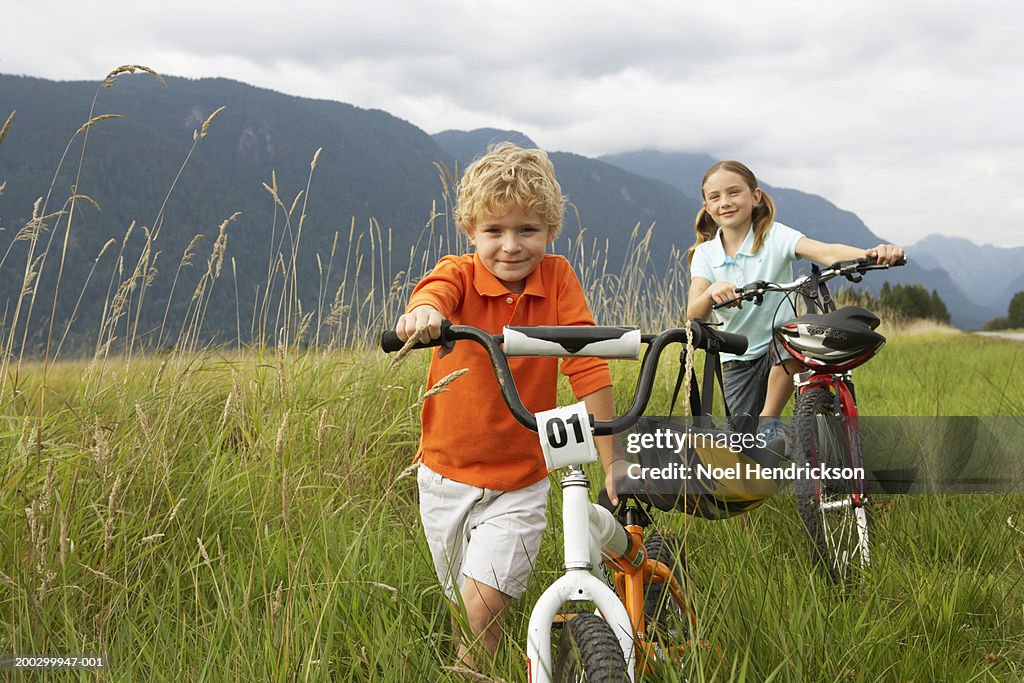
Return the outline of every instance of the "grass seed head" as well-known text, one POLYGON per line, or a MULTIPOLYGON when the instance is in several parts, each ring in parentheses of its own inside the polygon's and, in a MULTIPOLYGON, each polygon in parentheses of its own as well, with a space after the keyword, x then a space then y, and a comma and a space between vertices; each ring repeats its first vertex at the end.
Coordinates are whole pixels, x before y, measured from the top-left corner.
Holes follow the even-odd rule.
POLYGON ((161 75, 151 68, 143 65, 134 64, 130 65, 123 65, 116 68, 109 72, 104 79, 103 88, 111 88, 116 81, 118 75, 125 73, 133 74, 137 71, 141 71, 154 77, 164 85, 166 86, 166 81, 161 75))
POLYGON ((467 367, 452 372, 439 380, 422 396, 419 402, 424 402, 429 398, 448 391, 447 386, 469 371, 467 367))
POLYGON ((98 123, 106 120, 123 118, 123 115, 111 114, 102 114, 92 118, 84 124, 76 131, 76 136, 86 131, 94 125, 98 123))
POLYGON ((16 110, 13 110, 0 130, 0 142, 2 142, 5 137, 10 126, 13 121, 15 116, 16 110))
POLYGON ((205 138, 208 132, 210 125, 216 117, 220 115, 226 108, 226 106, 221 106, 213 112, 210 115, 202 125, 198 138, 201 139, 205 138))

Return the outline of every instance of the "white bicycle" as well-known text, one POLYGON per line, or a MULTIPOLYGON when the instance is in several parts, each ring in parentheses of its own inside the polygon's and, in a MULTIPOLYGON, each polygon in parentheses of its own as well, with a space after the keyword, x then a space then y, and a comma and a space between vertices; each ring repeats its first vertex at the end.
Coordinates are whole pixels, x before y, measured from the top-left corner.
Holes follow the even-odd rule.
MULTIPOLYGON (((538 433, 549 470, 562 469, 564 574, 545 590, 533 608, 528 629, 527 652, 531 683, 574 681, 635 681, 639 674, 650 672, 662 658, 677 659, 684 651, 695 620, 684 593, 682 567, 676 554, 656 531, 644 532, 652 522, 649 512, 650 502, 641 491, 621 494, 617 515, 590 500, 589 481, 581 466, 598 460, 592 436, 619 434, 634 425, 647 407, 659 357, 668 344, 686 343, 687 331, 679 328, 644 336, 634 327, 506 327, 501 335, 493 335, 474 327, 445 324, 439 339, 416 349, 470 340, 487 350, 507 407, 521 424, 538 433), (632 404, 626 413, 610 421, 595 421, 582 402, 531 415, 517 393, 507 358, 527 356, 638 358, 643 343, 647 344, 632 404), (564 627, 555 655, 551 654, 552 628, 556 623, 564 627)), ((741 354, 746 348, 746 337, 719 332, 699 322, 690 323, 693 347, 741 354)), ((383 334, 382 349, 396 352, 403 344, 392 331, 383 334)))

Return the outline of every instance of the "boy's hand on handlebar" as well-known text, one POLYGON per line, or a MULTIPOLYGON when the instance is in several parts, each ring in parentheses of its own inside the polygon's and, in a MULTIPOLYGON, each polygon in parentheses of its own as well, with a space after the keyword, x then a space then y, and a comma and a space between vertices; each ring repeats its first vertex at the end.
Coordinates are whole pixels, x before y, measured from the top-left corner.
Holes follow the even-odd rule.
POLYGON ((729 308, 735 307, 742 308, 742 300, 737 300, 733 301, 740 293, 736 286, 732 282, 720 281, 710 285, 707 290, 711 299, 713 304, 719 305, 729 302, 732 302, 724 307, 729 308))
POLYGON ((616 482, 621 482, 625 480, 628 475, 629 462, 623 457, 614 459, 605 469, 605 489, 613 506, 619 505, 616 482))
POLYGON ((896 265, 905 255, 905 250, 895 245, 883 244, 866 251, 866 256, 870 258, 874 258, 877 264, 882 265, 896 265))
MULTIPOLYGON (((396 335, 404 342, 420 331, 419 342, 426 343, 439 338, 441 334, 441 326, 446 317, 434 307, 427 305, 421 305, 400 317, 395 328, 396 335)), ((443 346, 439 348, 438 357, 442 357, 451 351, 443 346)))

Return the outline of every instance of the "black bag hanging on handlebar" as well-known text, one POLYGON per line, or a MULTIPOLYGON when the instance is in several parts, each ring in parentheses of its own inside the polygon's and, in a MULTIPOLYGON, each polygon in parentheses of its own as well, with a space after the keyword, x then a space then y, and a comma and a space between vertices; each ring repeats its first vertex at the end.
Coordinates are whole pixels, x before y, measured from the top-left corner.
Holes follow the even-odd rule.
MULTIPOLYGON (((663 437, 656 447, 639 449, 639 466, 652 471, 686 473, 686 476, 671 477, 655 476, 627 481, 621 493, 628 493, 665 511, 675 510, 706 519, 724 519, 758 506, 778 490, 774 481, 744 478, 748 465, 773 466, 778 465, 777 454, 759 448, 747 449, 733 447, 741 433, 717 428, 712 419, 714 387, 716 377, 724 393, 723 375, 720 356, 713 344, 705 356, 702 390, 698 391, 696 374, 691 366, 689 401, 694 422, 691 426, 671 418, 686 374, 686 349, 682 352, 680 369, 667 417, 644 416, 636 423, 635 434, 659 434, 663 437), (739 476, 718 478, 710 473, 719 469, 736 471, 739 476)), ((728 405, 724 405, 726 416, 730 416, 728 405)))

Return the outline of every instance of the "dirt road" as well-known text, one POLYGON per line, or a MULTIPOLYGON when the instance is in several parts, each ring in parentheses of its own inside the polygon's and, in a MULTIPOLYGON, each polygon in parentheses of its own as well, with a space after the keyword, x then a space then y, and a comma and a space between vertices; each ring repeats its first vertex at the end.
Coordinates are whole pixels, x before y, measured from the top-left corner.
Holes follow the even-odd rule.
POLYGON ((975 334, 982 336, 987 336, 1003 338, 1018 341, 1024 342, 1024 333, 1020 333, 1016 332, 1012 333, 1004 332, 976 332, 975 334))

